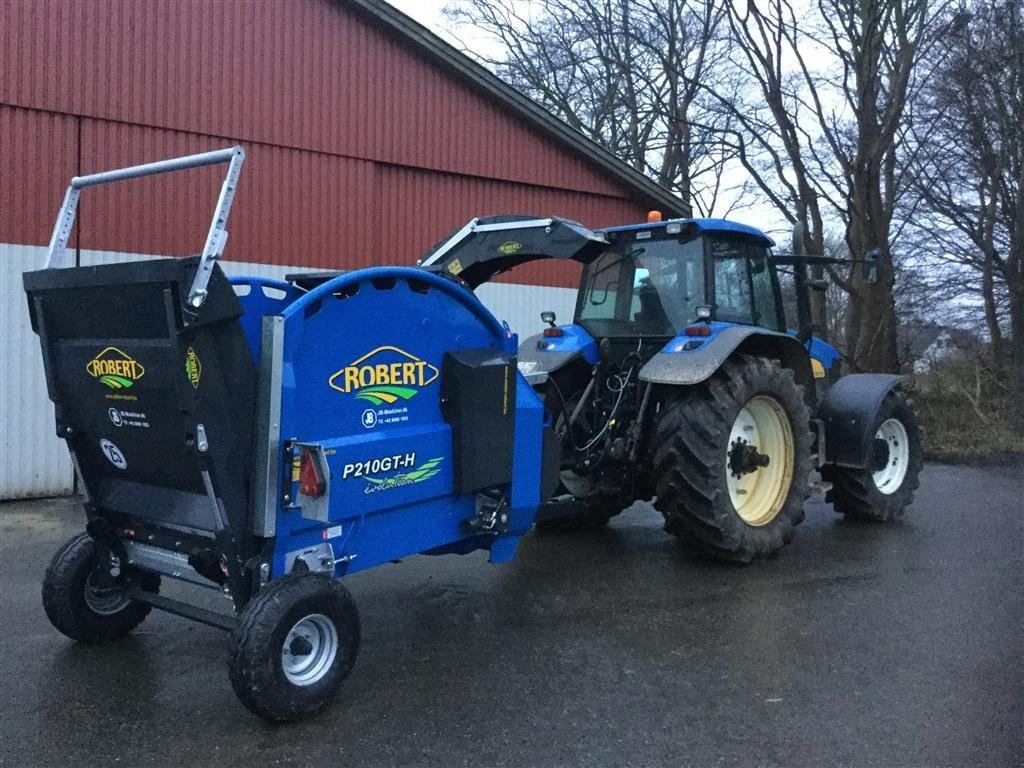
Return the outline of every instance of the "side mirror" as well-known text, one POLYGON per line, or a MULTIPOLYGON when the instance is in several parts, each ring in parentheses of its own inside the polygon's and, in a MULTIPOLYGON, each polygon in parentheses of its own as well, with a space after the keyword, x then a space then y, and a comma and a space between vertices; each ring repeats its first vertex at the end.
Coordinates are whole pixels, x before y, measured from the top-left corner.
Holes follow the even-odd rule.
POLYGON ((540 316, 542 321, 548 324, 552 327, 556 327, 556 316, 555 312, 551 311, 543 311, 540 316))
POLYGON ((862 277, 865 282, 869 284, 876 284, 880 279, 883 271, 882 266, 882 253, 880 249, 876 248, 867 253, 864 257, 862 267, 862 277))

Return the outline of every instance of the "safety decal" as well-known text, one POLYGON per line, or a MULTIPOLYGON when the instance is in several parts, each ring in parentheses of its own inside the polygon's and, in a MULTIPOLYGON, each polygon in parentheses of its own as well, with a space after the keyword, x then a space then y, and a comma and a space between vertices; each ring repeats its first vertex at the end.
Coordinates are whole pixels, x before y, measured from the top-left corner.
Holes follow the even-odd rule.
POLYGON ((114 443, 105 438, 100 440, 100 447, 105 457, 118 469, 123 470, 127 469, 127 461, 123 453, 114 443))
POLYGON ((200 382, 202 370, 202 366, 197 354, 193 348, 189 346, 186 351, 185 368, 186 375, 189 381, 192 385, 194 389, 198 388, 200 382))
MULTIPOLYGON (((369 352, 333 374, 328 381, 331 388, 346 394, 354 393, 355 398, 369 402, 374 405, 393 404, 401 400, 408 400, 415 396, 421 389, 435 381, 439 375, 438 368, 412 354, 393 346, 381 346, 369 352)), ((371 426, 364 421, 364 425, 371 426)))
POLYGON ((455 257, 449 264, 447 268, 450 273, 457 276, 463 271, 463 267, 459 259, 455 257))
POLYGON ((120 389, 132 387, 134 383, 143 377, 145 370, 143 366, 129 355, 120 349, 111 346, 104 349, 99 353, 87 364, 86 369, 89 374, 111 389, 120 389))
POLYGON ((513 241, 507 241, 497 247, 497 251, 504 255, 512 255, 520 251, 522 247, 520 243, 513 241))
POLYGON ((825 378, 826 374, 826 371, 822 362, 816 358, 811 357, 810 361, 813 375, 816 378, 825 378))

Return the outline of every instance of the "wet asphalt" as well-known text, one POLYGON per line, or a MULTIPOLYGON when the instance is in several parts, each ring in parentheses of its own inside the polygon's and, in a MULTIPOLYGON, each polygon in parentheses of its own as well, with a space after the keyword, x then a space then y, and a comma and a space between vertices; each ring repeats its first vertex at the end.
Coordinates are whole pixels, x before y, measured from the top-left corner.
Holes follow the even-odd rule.
POLYGON ((794 543, 770 564, 735 568, 692 559, 672 544, 651 507, 636 505, 598 534, 530 534, 514 563, 491 567, 482 555, 413 558, 355 575, 346 581, 361 607, 364 639, 359 662, 334 707, 312 722, 275 728, 252 716, 235 700, 226 676, 226 634, 155 611, 130 638, 104 647, 79 647, 50 628, 39 603, 40 576, 53 552, 83 524, 73 499, 0 504, 0 765, 14 766, 480 766, 1012 766, 1024 762, 1024 486, 1020 470, 927 466, 916 502, 902 522, 891 526, 846 523, 821 501, 812 501, 794 543))

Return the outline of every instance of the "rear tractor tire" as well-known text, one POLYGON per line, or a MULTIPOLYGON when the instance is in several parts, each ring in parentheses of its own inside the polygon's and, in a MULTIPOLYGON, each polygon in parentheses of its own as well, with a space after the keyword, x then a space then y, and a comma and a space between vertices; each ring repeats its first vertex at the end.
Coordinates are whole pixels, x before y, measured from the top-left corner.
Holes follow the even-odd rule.
POLYGON ((684 545, 716 558, 740 563, 768 559, 790 541, 804 515, 803 504, 809 493, 812 443, 809 409, 791 371, 768 359, 741 355, 727 361, 708 381, 681 391, 664 403, 655 420, 654 442, 655 507, 664 514, 666 530, 679 538, 684 545))
POLYGON ((329 705, 354 666, 360 644, 360 621, 356 604, 346 588, 323 574, 303 572, 290 574, 271 582, 257 593, 244 608, 231 635, 229 675, 234 692, 246 707, 264 719, 275 722, 295 721, 314 715, 329 705))
POLYGON ((863 469, 826 465, 822 468, 822 478, 832 483, 832 488, 826 494, 826 500, 832 503, 836 511, 848 518, 880 522, 890 522, 902 514, 913 499, 914 491, 919 487, 919 475, 923 465, 922 431, 911 401, 899 389, 887 394, 874 423, 874 437, 868 466, 863 469))
POLYGON ((129 598, 129 589, 133 584, 145 591, 155 593, 159 591, 160 579, 157 574, 125 569, 124 564, 117 566, 125 570, 112 584, 102 585, 97 577, 98 553, 96 544, 88 534, 82 533, 69 540, 54 556, 45 573, 42 588, 42 601, 45 612, 52 625, 67 637, 82 643, 97 643, 115 640, 127 635, 146 618, 151 609, 151 605, 129 598))

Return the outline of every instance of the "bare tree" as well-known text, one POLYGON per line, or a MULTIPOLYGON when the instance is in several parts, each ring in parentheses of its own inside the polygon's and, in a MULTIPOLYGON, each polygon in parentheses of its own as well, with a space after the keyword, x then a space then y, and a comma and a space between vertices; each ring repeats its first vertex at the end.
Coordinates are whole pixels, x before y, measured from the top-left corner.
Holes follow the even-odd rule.
POLYGON ((488 32, 502 44, 501 55, 484 61, 506 80, 571 125, 674 192, 700 213, 708 214, 721 197, 723 168, 731 156, 729 143, 721 140, 732 118, 707 108, 707 98, 702 86, 724 51, 717 31, 726 11, 720 3, 691 0, 537 0, 527 5, 515 0, 456 0, 445 11, 450 19, 488 32))
POLYGON ((903 179, 907 105, 921 83, 916 68, 935 28, 936 8, 925 0, 819 0, 810 11, 789 0, 752 1, 730 4, 730 30, 742 57, 733 57, 744 77, 757 86, 771 119, 765 121, 747 104, 719 98, 747 130, 746 142, 769 157, 766 174, 752 162, 744 163, 768 197, 781 210, 790 201, 796 208, 796 218, 806 221, 809 251, 821 252, 824 245, 823 204, 843 219, 848 252, 856 259, 876 248, 882 251, 883 279, 874 285, 864 281, 858 269, 837 280, 850 295, 846 326, 846 354, 854 370, 896 370, 898 362, 893 284, 893 221, 897 203, 907 189, 903 179), (828 70, 812 65, 808 51, 823 52, 832 65, 828 70))
POLYGON ((847 320, 847 353, 858 370, 894 370, 898 367, 897 328, 893 290, 891 227, 902 184, 897 141, 902 137, 909 89, 930 17, 927 0, 821 0, 821 11, 830 31, 833 47, 843 64, 842 90, 854 115, 856 135, 848 139, 837 131, 825 131, 835 149, 848 185, 846 240, 852 255, 858 256, 880 247, 885 269, 881 282, 871 285, 861 279, 859 270, 853 270, 850 307, 847 320))
POLYGON ((962 266, 952 274, 961 290, 979 295, 996 363, 1009 376, 1017 402, 1024 396, 1024 155, 1024 11, 1021 0, 975 0, 954 13, 947 38, 947 52, 935 66, 921 104, 928 131, 918 130, 917 141, 922 148, 916 159, 913 180, 922 204, 914 211, 913 222, 923 252, 935 262, 962 266))
MULTIPOLYGON (((502 45, 501 53, 487 61, 499 74, 572 125, 668 187, 706 214, 719 199, 724 169, 739 162, 754 189, 789 220, 803 222, 805 251, 823 253, 829 221, 842 223, 847 252, 857 259, 876 247, 882 251, 883 279, 875 285, 862 280, 860 269, 834 276, 849 296, 845 336, 847 356, 854 370, 896 370, 898 363, 893 283, 893 246, 898 234, 895 211, 910 189, 904 173, 918 146, 909 138, 909 117, 924 79, 918 65, 935 39, 945 2, 919 0, 750 0, 733 2, 703 0, 455 0, 448 10, 450 17, 490 32, 502 45)), ((834 321, 821 299, 812 305, 812 320, 822 329, 834 321)))
MULTIPOLYGON (((736 157, 760 193, 791 223, 802 222, 804 253, 824 254, 826 239, 822 206, 829 194, 827 186, 822 184, 820 169, 815 167, 812 138, 800 123, 802 100, 802 78, 794 77, 785 52, 796 46, 796 23, 786 24, 784 10, 795 23, 791 9, 777 2, 766 13, 753 3, 730 4, 727 18, 731 40, 735 45, 730 60, 732 72, 705 85, 716 107, 731 117, 737 129, 729 133, 736 157)), ((812 297, 812 322, 820 331, 825 332, 828 325, 825 297, 816 293, 812 297)), ((812 277, 823 277, 819 268, 812 277)))

